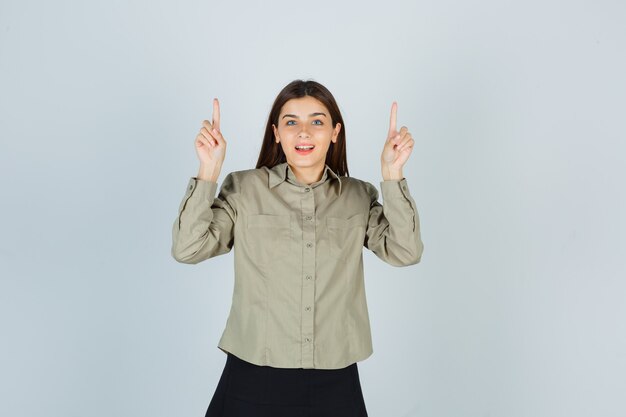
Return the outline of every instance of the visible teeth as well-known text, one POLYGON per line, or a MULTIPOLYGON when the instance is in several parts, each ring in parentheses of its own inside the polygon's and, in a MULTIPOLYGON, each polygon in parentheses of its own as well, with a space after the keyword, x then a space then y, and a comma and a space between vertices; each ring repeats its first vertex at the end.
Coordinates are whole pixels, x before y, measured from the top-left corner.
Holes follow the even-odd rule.
POLYGON ((308 146, 296 146, 296 149, 302 150, 313 149, 314 146, 312 145, 308 146))

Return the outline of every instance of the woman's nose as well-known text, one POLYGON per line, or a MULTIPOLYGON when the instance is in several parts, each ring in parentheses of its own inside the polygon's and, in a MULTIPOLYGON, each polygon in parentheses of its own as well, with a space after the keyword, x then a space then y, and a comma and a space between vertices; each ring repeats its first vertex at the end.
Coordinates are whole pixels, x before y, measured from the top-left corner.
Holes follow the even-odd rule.
POLYGON ((298 136, 299 137, 308 137, 309 135, 307 130, 305 124, 302 124, 302 128, 299 133, 298 136))

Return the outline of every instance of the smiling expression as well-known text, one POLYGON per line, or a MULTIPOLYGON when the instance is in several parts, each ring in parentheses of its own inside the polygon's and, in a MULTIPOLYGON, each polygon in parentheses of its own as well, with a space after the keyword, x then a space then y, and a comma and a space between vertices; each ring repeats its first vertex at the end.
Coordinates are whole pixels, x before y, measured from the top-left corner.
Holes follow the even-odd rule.
POLYGON ((305 96, 300 98, 288 100, 281 109, 277 126, 272 124, 276 142, 281 144, 288 163, 292 166, 303 168, 319 168, 320 173, 324 166, 327 152, 331 142, 336 143, 338 134, 341 128, 340 122, 333 128, 329 111, 320 101, 310 96, 305 96))

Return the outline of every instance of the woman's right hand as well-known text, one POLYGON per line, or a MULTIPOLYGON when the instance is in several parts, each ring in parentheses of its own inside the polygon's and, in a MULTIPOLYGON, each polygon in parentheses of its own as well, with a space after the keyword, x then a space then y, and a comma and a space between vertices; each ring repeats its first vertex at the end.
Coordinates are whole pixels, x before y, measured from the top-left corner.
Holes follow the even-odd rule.
POLYGON ((220 112, 218 99, 214 97, 213 104, 213 114, 212 123, 207 120, 203 120, 202 127, 195 140, 195 147, 201 166, 201 170, 210 171, 221 168, 223 162, 225 157, 226 146, 226 142, 220 131, 220 112))

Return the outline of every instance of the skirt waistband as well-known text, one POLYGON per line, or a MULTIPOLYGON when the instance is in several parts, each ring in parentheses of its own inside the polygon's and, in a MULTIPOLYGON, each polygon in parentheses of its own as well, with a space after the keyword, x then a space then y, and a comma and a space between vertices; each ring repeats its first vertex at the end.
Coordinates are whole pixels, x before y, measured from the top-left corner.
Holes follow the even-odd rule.
POLYGON ((362 395, 358 371, 356 362, 341 369, 289 368, 277 368, 269 366, 261 366, 250 363, 228 352, 225 371, 228 373, 227 390, 228 395, 244 401, 259 404, 302 405, 354 403, 355 399, 361 399, 362 395))
POLYGON ((227 364, 235 364, 242 367, 259 368, 268 368, 273 370, 290 371, 294 373, 298 371, 302 373, 325 373, 332 372, 345 371, 357 367, 357 362, 353 363, 344 368, 332 369, 303 368, 279 368, 266 365, 258 365, 244 360, 229 352, 226 352, 227 356, 227 364))

